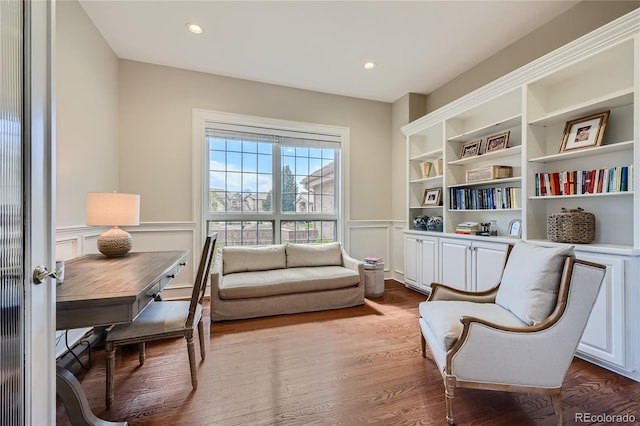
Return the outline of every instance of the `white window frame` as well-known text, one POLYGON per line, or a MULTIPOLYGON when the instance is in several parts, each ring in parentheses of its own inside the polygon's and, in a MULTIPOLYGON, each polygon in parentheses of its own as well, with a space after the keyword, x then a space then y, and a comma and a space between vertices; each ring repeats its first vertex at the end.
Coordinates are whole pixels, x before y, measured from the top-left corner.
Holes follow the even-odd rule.
MULTIPOLYGON (((205 127, 219 125, 223 127, 243 126, 277 130, 284 133, 288 131, 327 135, 335 137, 340 143, 340 160, 336 175, 339 192, 336 202, 336 215, 337 219, 336 240, 346 244, 346 228, 349 216, 348 193, 349 186, 348 175, 345 171, 345 165, 349 163, 349 128, 345 127, 302 122, 207 110, 199 109, 193 109, 192 120, 192 146, 193 160, 192 164, 193 210, 193 215, 197 233, 199 237, 194 237, 201 245, 204 241, 207 217, 204 212, 204 206, 208 198, 208 174, 204 175, 208 168, 209 148, 205 141, 205 127)), ((230 220, 264 220, 258 215, 245 215, 235 217, 230 220)), ((305 220, 307 216, 303 214, 298 213, 291 216, 291 220, 305 220)), ((274 231, 279 234, 280 230, 278 226, 274 231)), ((277 195, 274 190, 274 201, 277 195)), ((281 158, 277 158, 278 165, 281 158)))

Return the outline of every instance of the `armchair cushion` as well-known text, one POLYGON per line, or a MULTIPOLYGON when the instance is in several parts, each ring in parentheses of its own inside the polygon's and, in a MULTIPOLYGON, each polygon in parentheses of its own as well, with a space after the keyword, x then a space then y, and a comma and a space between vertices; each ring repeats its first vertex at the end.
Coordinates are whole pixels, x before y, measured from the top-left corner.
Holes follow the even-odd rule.
POLYGON ((543 247, 530 244, 520 241, 514 246, 508 259, 496 297, 496 304, 509 310, 527 324, 534 325, 544 321, 552 312, 555 306, 565 259, 574 256, 574 246, 552 247, 543 247))
POLYGON ((463 316, 468 316, 478 318, 498 325, 510 327, 525 327, 527 325, 511 312, 494 303, 480 303, 465 301, 428 301, 419 304, 419 312, 420 316, 429 327, 436 339, 438 343, 446 352, 452 347, 461 335, 463 328, 460 318, 463 316))

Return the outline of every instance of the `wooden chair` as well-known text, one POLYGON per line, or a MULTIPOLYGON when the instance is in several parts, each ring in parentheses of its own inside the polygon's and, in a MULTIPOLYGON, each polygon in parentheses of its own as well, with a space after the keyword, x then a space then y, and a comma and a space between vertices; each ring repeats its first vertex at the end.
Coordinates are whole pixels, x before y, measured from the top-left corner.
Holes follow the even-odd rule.
POLYGON ((129 323, 115 325, 108 331, 105 341, 106 363, 106 407, 110 407, 114 398, 114 385, 115 351, 117 347, 137 343, 139 348, 139 365, 145 364, 145 342, 178 337, 186 338, 190 366, 192 386, 195 391, 197 387, 197 376, 193 338, 194 330, 197 324, 201 358, 205 360, 204 334, 202 316, 202 304, 213 256, 217 233, 212 233, 207 236, 202 252, 199 266, 190 301, 155 301, 145 308, 135 320, 129 323))
POLYGON ((519 241, 509 253, 500 284, 490 290, 476 293, 459 290, 435 282, 428 300, 419 304, 422 352, 425 357, 427 346, 443 377, 445 392, 446 419, 449 424, 454 424, 453 403, 456 388, 471 388, 514 392, 541 393, 551 397, 559 425, 565 424, 560 393, 564 378, 575 353, 606 272, 605 266, 572 258, 573 249, 533 247, 519 241))

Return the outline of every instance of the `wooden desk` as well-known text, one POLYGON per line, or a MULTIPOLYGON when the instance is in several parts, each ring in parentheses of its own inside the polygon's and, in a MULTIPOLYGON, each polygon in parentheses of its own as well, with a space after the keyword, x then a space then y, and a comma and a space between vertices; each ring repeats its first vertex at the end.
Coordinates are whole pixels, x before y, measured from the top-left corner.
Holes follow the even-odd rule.
MULTIPOLYGON (((132 321, 160 292, 177 274, 186 265, 187 251, 169 251, 167 252, 140 252, 117 258, 107 258, 100 254, 86 255, 66 262, 64 282, 56 287, 56 326, 57 330, 107 325, 132 321)), ((126 426, 127 422, 115 423, 105 421, 96 417, 91 411, 85 394, 79 382, 68 370, 57 366, 56 384, 57 392, 65 406, 72 425, 126 426)))
POLYGON ((66 262, 64 282, 57 286, 56 307, 56 326, 58 330, 106 325, 132 321, 166 286, 186 264, 187 251, 169 251, 165 252, 135 252, 119 258, 108 258, 100 254, 91 254, 76 258, 66 262))

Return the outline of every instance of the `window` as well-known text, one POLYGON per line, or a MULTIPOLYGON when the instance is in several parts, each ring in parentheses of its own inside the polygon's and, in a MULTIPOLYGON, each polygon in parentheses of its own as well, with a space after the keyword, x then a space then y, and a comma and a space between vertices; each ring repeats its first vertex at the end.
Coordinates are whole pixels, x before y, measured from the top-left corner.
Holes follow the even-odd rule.
POLYGON ((291 242, 297 243, 339 241, 342 227, 341 210, 341 161, 342 135, 287 128, 288 121, 283 127, 262 127, 239 123, 204 120, 204 140, 206 155, 204 185, 207 189, 203 206, 207 232, 218 231, 218 242, 225 245, 258 245, 291 242))

